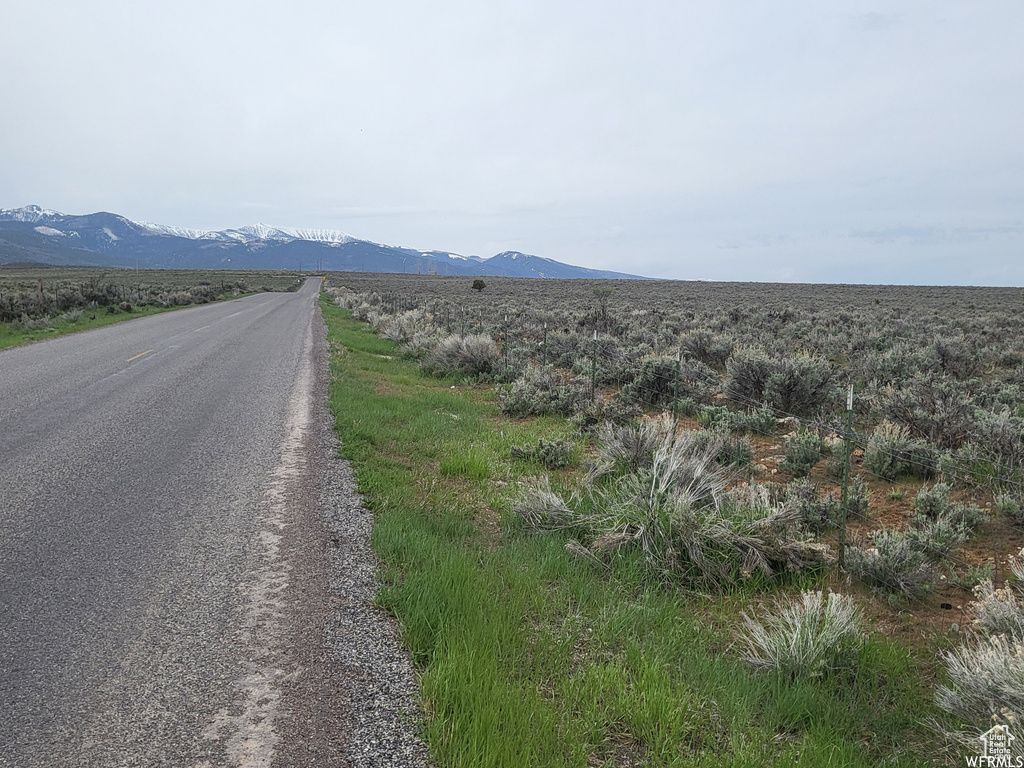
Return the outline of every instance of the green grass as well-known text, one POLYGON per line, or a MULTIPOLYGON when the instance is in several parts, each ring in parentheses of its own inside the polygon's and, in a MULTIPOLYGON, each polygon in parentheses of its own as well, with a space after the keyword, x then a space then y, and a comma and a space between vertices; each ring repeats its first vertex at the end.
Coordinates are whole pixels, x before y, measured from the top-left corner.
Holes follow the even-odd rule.
MULTIPOLYGON (((878 635, 868 639, 855 668, 838 677, 796 682, 748 669, 737 638, 740 612, 761 598, 753 585, 710 598, 660 584, 633 557, 621 557, 607 574, 571 557, 559 535, 528 535, 510 514, 508 501, 521 472, 538 470, 508 458, 511 446, 568 435, 566 421, 552 418, 517 422, 501 418, 492 388, 451 389, 451 382, 428 378, 325 297, 321 303, 333 352, 331 398, 344 455, 353 462, 358 483, 376 517, 372 543, 383 565, 379 602, 399 618, 405 642, 421 674, 421 694, 427 717, 423 732, 438 766, 710 766, 921 766, 933 761, 935 737, 920 722, 935 715, 924 664, 905 648, 878 635)), ((788 584, 790 589, 817 585, 810 576, 788 584)))
POLYGON ((11 347, 77 332, 105 326, 122 321, 169 311, 185 307, 160 308, 151 306, 135 308, 130 312, 108 313, 105 308, 84 310, 80 318, 73 322, 53 320, 49 326, 24 330, 19 324, 0 323, 0 349, 11 347))

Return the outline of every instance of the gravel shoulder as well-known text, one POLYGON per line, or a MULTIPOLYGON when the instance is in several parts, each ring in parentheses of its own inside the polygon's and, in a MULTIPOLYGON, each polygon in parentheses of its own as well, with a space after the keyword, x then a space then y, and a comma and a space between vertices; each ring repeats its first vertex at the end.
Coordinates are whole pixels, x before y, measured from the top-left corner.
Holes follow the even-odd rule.
POLYGON ((318 765, 410 768, 429 765, 427 749, 416 733, 422 718, 417 702, 416 676, 393 617, 373 604, 377 588, 377 561, 370 545, 373 517, 363 505, 349 463, 338 456, 338 441, 328 403, 329 357, 323 321, 317 311, 313 321, 313 393, 309 428, 304 436, 307 467, 305 483, 293 484, 290 521, 282 530, 281 554, 291 567, 285 597, 289 675, 281 681, 282 699, 276 726, 282 736, 272 764, 277 767, 318 765))

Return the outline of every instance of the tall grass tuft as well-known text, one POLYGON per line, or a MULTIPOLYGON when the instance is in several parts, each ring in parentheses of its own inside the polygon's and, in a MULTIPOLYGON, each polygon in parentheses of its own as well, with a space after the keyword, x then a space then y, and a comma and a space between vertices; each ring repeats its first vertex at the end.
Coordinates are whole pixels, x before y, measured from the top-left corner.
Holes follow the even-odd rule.
POLYGON ((861 628, 861 613, 850 597, 831 592, 825 597, 821 591, 804 591, 797 600, 776 602, 763 623, 744 613, 745 632, 744 636, 747 646, 747 661, 757 668, 773 670, 793 679, 820 676, 839 666, 850 664, 854 661, 864 638, 861 628))

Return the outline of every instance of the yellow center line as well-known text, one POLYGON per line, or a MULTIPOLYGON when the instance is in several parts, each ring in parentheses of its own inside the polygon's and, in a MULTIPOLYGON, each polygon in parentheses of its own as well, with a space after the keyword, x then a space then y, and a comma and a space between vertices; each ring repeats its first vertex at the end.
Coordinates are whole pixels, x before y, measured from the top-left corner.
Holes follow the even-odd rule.
POLYGON ((128 359, 127 362, 130 362, 154 351, 152 348, 136 355, 128 359))

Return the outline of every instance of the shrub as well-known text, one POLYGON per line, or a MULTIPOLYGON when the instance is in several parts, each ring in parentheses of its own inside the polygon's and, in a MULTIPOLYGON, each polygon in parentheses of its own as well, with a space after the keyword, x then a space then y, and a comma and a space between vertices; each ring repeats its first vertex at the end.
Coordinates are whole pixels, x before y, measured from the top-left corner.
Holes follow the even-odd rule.
POLYGON ((517 379, 510 384, 501 386, 498 391, 501 411, 507 415, 518 417, 545 414, 571 414, 589 400, 582 384, 576 381, 565 382, 556 372, 529 364, 517 379))
POLYGON ((744 348, 734 352, 727 362, 727 390, 731 396, 745 403, 764 403, 782 411, 799 416, 810 416, 819 412, 835 397, 836 391, 835 371, 827 361, 802 355, 779 359, 770 357, 760 349, 744 348))
POLYGON ((785 412, 801 416, 810 416, 819 412, 836 398, 836 377, 834 369, 828 361, 803 355, 797 355, 782 361, 770 375, 765 392, 765 398, 768 403, 785 412))
POLYGON ((864 454, 864 466, 875 475, 888 480, 893 480, 906 475, 926 478, 931 476, 935 469, 935 453, 923 442, 911 439, 907 427, 884 420, 874 431, 868 441, 864 454))
POLYGON ((754 455, 753 447, 749 438, 734 435, 725 431, 717 430, 703 430, 695 433, 695 440, 702 442, 713 451, 715 461, 721 465, 739 468, 748 466, 752 463, 754 455))
POLYGON ((491 373, 497 365, 500 358, 494 341, 487 335, 472 335, 468 336, 450 335, 440 341, 434 349, 421 364, 422 369, 433 375, 440 376, 460 375, 470 377, 478 377, 491 373))
MULTIPOLYGON (((935 701, 940 708, 956 716, 970 726, 968 731, 950 734, 969 746, 977 747, 978 735, 996 725, 1018 726, 1024 716, 1024 641, 1007 635, 982 636, 969 645, 941 654, 949 684, 938 687, 935 701)), ((1024 755, 1024 748, 1015 741, 1012 746, 1013 756, 1018 757, 1024 755)))
POLYGON ((1009 586, 999 589, 995 588, 990 578, 982 581, 973 589, 976 600, 971 606, 976 628, 988 635, 1005 635, 1019 641, 1024 642, 1024 595, 1020 594, 1020 589, 1009 586))
POLYGON ((562 498, 552 491, 548 478, 544 476, 539 478, 530 478, 523 482, 520 495, 513 503, 513 510, 523 521, 527 527, 538 530, 549 530, 570 527, 574 522, 574 514, 562 498))
MULTIPOLYGON (((715 461, 715 451, 699 433, 685 432, 676 435, 668 416, 646 421, 634 429, 603 426, 598 434, 600 463, 583 480, 587 497, 582 511, 573 513, 571 525, 590 543, 589 550, 596 556, 619 550, 637 550, 649 567, 662 574, 670 574, 700 586, 717 587, 757 573, 767 577, 784 570, 797 571, 828 560, 829 547, 803 539, 793 509, 774 503, 759 485, 725 493, 729 476, 715 461)), ((546 522, 552 515, 561 522, 559 501, 535 490, 521 516, 546 522)))
POLYGON ((796 478, 807 476, 821 458, 824 447, 824 440, 815 432, 801 429, 801 430, 784 439, 785 452, 786 456, 779 466, 780 470, 788 472, 796 478))
POLYGON ((975 601, 971 605, 975 627, 984 633, 990 635, 1007 635, 1019 641, 1024 641, 1024 549, 1018 555, 1009 557, 1009 564, 1016 581, 1008 583, 1001 589, 996 589, 990 576, 980 581, 974 588, 975 601))
POLYGON ((986 513, 977 506, 954 502, 949 498, 950 486, 943 483, 937 483, 932 486, 920 490, 913 500, 913 505, 915 512, 915 520, 920 521, 930 520, 935 521, 942 520, 949 524, 963 527, 968 535, 986 519, 986 513))
POLYGON ((574 444, 561 439, 549 440, 540 439, 536 445, 529 445, 513 446, 510 452, 512 458, 537 462, 549 470, 562 468, 570 465, 573 461, 573 456, 575 449, 574 444))
POLYGON ((610 399, 599 396, 593 401, 581 404, 571 418, 572 425, 581 431, 586 431, 594 429, 602 423, 606 422, 618 425, 635 425, 643 414, 639 406, 624 401, 616 397, 610 399))
POLYGON ((937 575, 936 569, 920 546, 902 532, 884 528, 870 533, 871 547, 846 546, 846 566, 850 573, 866 584, 893 594, 919 598, 931 590, 937 575))
POLYGON ((911 527, 906 531, 906 535, 913 545, 923 550, 926 554, 934 559, 943 557, 966 541, 969 537, 969 531, 962 521, 956 521, 948 510, 933 518, 918 515, 913 518, 911 527))
POLYGON ((853 665, 864 638, 861 628, 861 613, 850 597, 830 592, 826 598, 821 591, 804 591, 798 600, 778 600, 763 623, 743 614, 745 625, 744 639, 747 646, 747 659, 753 666, 778 672, 792 679, 821 676, 838 667, 853 665))
POLYGON ((932 374, 916 374, 900 387, 888 386, 883 390, 879 399, 879 409, 885 417, 908 428, 910 433, 942 449, 954 449, 962 445, 970 438, 976 418, 976 411, 971 394, 972 387, 966 383, 940 378, 932 374))
POLYGON ((675 575, 694 585, 716 588, 757 574, 768 578, 785 571, 801 571, 829 560, 828 546, 807 541, 799 533, 795 512, 784 505, 774 505, 757 486, 723 494, 725 475, 713 467, 713 459, 708 453, 696 452, 683 440, 672 445, 659 447, 650 467, 619 478, 608 487, 596 489, 593 500, 594 512, 584 518, 586 528, 594 538, 590 548, 596 552, 625 549, 639 550, 648 564, 660 572, 675 575))
MULTIPOLYGON (((798 510, 802 525, 815 532, 820 532, 838 525, 842 518, 843 510, 840 496, 830 493, 820 496, 817 487, 811 479, 795 480, 786 487, 786 499, 798 510)), ((852 482, 848 491, 848 516, 865 515, 868 510, 868 493, 866 484, 858 477, 852 482)))
POLYGON ((393 316, 389 315, 382 316, 376 323, 375 331, 381 336, 389 339, 399 344, 405 344, 418 335, 430 336, 437 332, 433 324, 433 318, 423 309, 416 308, 393 316))
POLYGON ((762 409, 747 411, 734 411, 724 406, 706 406, 700 410, 697 416, 698 424, 708 429, 726 430, 731 432, 769 435, 775 432, 777 424, 774 414, 770 410, 762 409))
MULTIPOLYGON (((974 589, 976 600, 971 605, 975 626, 982 634, 963 647, 941 654, 949 684, 938 687, 936 697, 937 705, 955 715, 971 727, 968 731, 949 734, 967 745, 977 744, 977 735, 995 725, 1018 725, 1024 715, 1024 588, 1020 585, 1024 578, 1024 549, 1015 557, 1010 557, 1010 565, 1018 583, 998 590, 988 578, 974 589)), ((1014 756, 1024 756, 1020 745, 1015 745, 1014 756)))
POLYGON ((842 512, 840 502, 836 496, 829 494, 820 497, 815 483, 808 479, 795 481, 786 486, 786 496, 788 501, 795 506, 799 513, 801 523, 812 531, 819 532, 837 525, 842 512))
POLYGON ((765 402, 765 392, 773 367, 773 361, 762 350, 754 348, 742 348, 734 351, 727 361, 726 368, 728 376, 726 385, 729 395, 748 405, 765 402))
POLYGON ((635 424, 617 425, 607 423, 600 425, 596 433, 598 460, 599 466, 604 472, 633 473, 651 466, 658 447, 672 440, 672 427, 670 419, 662 418, 646 419, 635 424))
POLYGON ((1015 494, 1004 492, 996 495, 993 502, 993 507, 994 511, 1009 518, 1013 522, 1018 525, 1024 525, 1024 506, 1015 494))
POLYGON ((678 366, 678 393, 680 398, 685 397, 699 401, 707 401, 711 396, 712 383, 718 381, 711 370, 701 363, 694 361, 677 362, 675 358, 660 356, 649 356, 641 361, 633 377, 622 389, 622 397, 649 407, 654 407, 670 405, 676 395, 677 373, 678 366))
POLYGON ((724 366, 733 349, 733 342, 729 337, 722 335, 714 335, 702 330, 686 334, 680 340, 681 347, 689 358, 698 360, 708 365, 719 367, 724 366))

